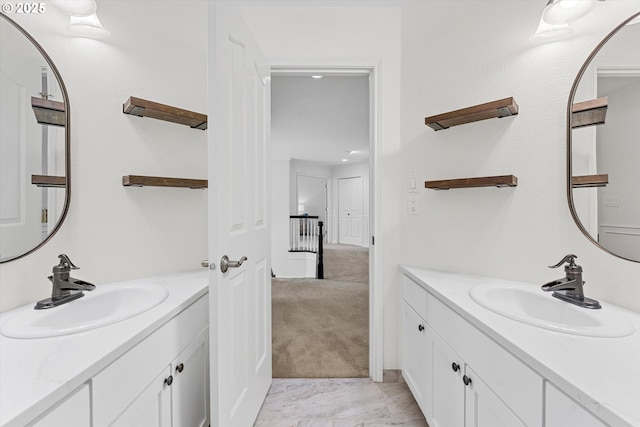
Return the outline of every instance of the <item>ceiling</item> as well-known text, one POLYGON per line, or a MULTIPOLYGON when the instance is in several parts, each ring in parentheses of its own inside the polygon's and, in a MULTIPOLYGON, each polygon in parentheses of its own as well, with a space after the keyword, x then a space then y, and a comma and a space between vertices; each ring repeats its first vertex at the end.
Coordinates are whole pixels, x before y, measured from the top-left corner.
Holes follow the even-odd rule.
POLYGON ((319 79, 313 78, 309 75, 285 75, 272 75, 271 110, 271 149, 273 158, 287 158, 312 161, 332 166, 365 161, 369 156, 369 77, 365 76, 326 75, 319 79))

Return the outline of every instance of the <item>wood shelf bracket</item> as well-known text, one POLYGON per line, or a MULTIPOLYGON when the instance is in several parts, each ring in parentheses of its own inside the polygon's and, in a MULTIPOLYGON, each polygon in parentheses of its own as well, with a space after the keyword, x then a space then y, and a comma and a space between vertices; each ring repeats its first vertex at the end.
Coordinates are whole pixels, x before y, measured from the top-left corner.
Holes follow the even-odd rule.
POLYGON ((425 118, 425 124, 436 131, 446 129, 450 127, 492 118, 499 118, 517 115, 520 108, 513 97, 506 98, 486 103, 449 112, 425 118))
POLYGON ((207 115, 166 105, 143 99, 131 96, 127 100, 123 105, 123 113, 143 117, 148 117, 170 122, 186 125, 196 129, 207 130, 207 115))
POLYGON ((66 188, 67 180, 65 176, 36 175, 35 175, 31 175, 31 183, 39 187, 62 188, 66 188))
POLYGON ((608 174, 601 174, 597 175, 572 176, 572 188, 603 187, 609 183, 608 174))
POLYGON ((571 125, 572 129, 603 124, 605 123, 606 116, 608 105, 608 97, 602 97, 597 99, 576 103, 574 103, 572 107, 572 116, 571 125))
POLYGON ((62 127, 66 127, 66 111, 64 102, 50 100, 37 97, 31 97, 31 105, 35 115, 38 124, 50 125, 62 127))
POLYGON ((513 175, 506 175, 502 176, 481 177, 473 178, 469 178, 429 181, 425 181, 425 189, 441 190, 445 190, 461 188, 488 187, 516 187, 518 183, 517 177, 513 175))
POLYGON ((136 186, 140 187, 144 186, 173 187, 197 189, 206 189, 208 186, 208 181, 206 180, 164 177, 146 176, 134 175, 127 175, 122 177, 122 186, 136 186))

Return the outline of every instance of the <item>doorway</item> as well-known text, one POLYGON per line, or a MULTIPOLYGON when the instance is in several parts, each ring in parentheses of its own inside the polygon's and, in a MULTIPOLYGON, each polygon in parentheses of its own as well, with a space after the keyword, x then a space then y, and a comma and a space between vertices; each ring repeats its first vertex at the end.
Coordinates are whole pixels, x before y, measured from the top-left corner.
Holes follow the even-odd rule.
MULTIPOLYGON (((272 77, 281 76, 306 76, 311 79, 311 75, 336 76, 357 76, 366 78, 369 96, 366 111, 368 121, 367 158, 364 162, 368 175, 368 187, 364 196, 368 217, 365 231, 362 226, 362 217, 360 221, 358 245, 370 246, 368 251, 368 335, 369 361, 368 365, 369 377, 376 381, 382 381, 382 358, 383 354, 382 339, 382 253, 381 249, 382 237, 380 233, 379 215, 380 209, 378 201, 380 184, 379 179, 380 150, 379 135, 380 112, 379 73, 377 63, 364 62, 359 64, 343 64, 332 62, 302 63, 298 60, 272 61, 272 77)), ((339 226, 338 201, 339 192, 338 179, 334 178, 328 188, 328 197, 327 228, 335 231, 328 234, 329 239, 337 243, 339 226)), ((358 154, 343 146, 343 155, 346 163, 358 154)), ((355 178, 355 176, 347 176, 343 174, 341 178, 355 178)))

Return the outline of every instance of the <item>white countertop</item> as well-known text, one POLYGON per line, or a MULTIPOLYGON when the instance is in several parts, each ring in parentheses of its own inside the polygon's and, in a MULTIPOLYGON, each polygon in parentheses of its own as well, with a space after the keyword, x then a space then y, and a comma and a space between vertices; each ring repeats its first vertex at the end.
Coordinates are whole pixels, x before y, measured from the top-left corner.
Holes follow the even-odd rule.
MULTIPOLYGON (((121 282, 129 284, 155 284, 165 287, 169 292, 168 298, 152 309, 123 321, 99 328, 66 336, 34 339, 12 339, 0 335, 0 427, 23 426, 88 380, 161 326, 208 292, 208 271, 201 271, 172 274, 121 282)), ((0 315, 0 323, 7 319, 14 311, 8 311, 0 315)), ((111 284, 97 285, 105 288, 111 284)))
POLYGON ((640 426, 640 315, 602 301, 602 310, 615 309, 628 319, 634 325, 636 333, 622 338, 597 338, 573 335, 539 328, 509 319, 484 308, 473 301, 469 296, 469 290, 478 284, 515 284, 532 286, 539 289, 541 285, 440 271, 401 265, 399 269, 476 327, 598 417, 612 426, 640 426))

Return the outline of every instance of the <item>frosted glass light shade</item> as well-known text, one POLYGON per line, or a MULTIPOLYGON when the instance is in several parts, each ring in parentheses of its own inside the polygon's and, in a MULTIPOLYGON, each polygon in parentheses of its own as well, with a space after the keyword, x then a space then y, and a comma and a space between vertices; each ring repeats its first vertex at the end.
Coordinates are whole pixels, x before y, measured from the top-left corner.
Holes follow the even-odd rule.
POLYGON ((63 11, 73 16, 87 16, 91 15, 95 13, 97 9, 97 5, 95 0, 50 0, 53 5, 63 11))
POLYGON ((70 16, 70 23, 67 27, 67 31, 77 36, 91 38, 104 38, 110 35, 110 32, 103 27, 96 14, 95 13, 91 15, 82 17, 80 16, 70 16))
POLYGON ((553 25, 546 23, 542 18, 534 35, 529 40, 538 40, 556 38, 570 33, 573 31, 567 23, 560 25, 553 25))
POLYGON ((549 0, 543 12, 542 17, 545 23, 552 25, 560 25, 567 24, 588 14, 593 8, 595 4, 595 0, 549 0))

